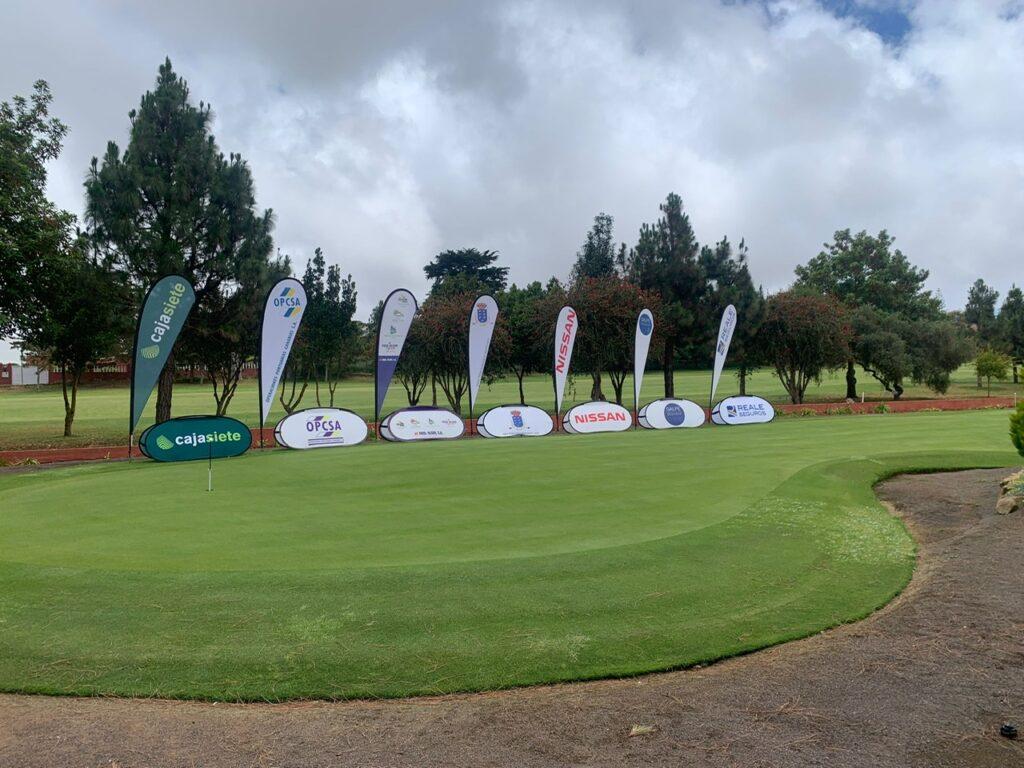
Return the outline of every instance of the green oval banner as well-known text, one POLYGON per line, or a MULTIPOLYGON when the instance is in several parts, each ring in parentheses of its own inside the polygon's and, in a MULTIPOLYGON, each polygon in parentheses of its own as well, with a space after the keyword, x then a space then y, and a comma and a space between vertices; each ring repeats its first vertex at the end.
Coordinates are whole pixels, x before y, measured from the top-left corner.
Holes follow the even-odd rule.
POLYGON ((158 461, 184 461, 231 457, 241 455, 250 448, 252 441, 251 430, 238 419, 222 416, 186 416, 172 419, 149 427, 139 438, 139 447, 145 456, 158 461))

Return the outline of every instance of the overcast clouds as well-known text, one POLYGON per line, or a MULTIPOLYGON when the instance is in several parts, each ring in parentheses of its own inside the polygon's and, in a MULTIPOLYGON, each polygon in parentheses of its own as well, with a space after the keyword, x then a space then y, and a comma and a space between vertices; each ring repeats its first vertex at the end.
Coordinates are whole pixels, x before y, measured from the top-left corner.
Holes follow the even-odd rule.
POLYGON ((214 105, 215 133, 222 150, 240 152, 253 167, 260 205, 276 211, 276 244, 301 267, 316 245, 357 279, 361 317, 395 285, 425 290, 421 267, 441 248, 471 246, 500 250, 515 282, 567 275, 575 251, 597 211, 615 216, 617 238, 633 243, 640 223, 657 217, 657 205, 670 190, 682 194, 701 242, 746 238, 756 279, 772 290, 790 282, 794 265, 812 256, 836 228, 888 228, 912 261, 927 267, 949 306, 962 306, 968 283, 981 275, 1004 293, 1010 282, 1024 282, 1019 251, 1024 233, 1024 23, 1020 3, 817 3, 617 2, 316 2, 279 4, 208 0, 176 3, 5 2, 0 27, 0 99, 27 92, 37 77, 51 82, 55 113, 71 127, 63 156, 51 166, 50 195, 64 208, 80 213, 84 172, 109 138, 125 145, 129 112, 153 81, 164 54, 190 83, 194 98, 214 105))

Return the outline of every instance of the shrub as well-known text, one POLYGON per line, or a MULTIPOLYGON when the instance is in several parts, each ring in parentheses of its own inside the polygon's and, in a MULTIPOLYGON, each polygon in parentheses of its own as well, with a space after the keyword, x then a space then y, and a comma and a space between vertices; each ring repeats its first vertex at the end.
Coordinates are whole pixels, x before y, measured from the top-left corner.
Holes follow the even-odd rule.
POLYGON ((1010 437, 1013 444, 1020 455, 1024 456, 1024 401, 1021 401, 1010 416, 1010 437))
POLYGON ((880 414, 885 414, 890 412, 890 409, 888 405, 884 403, 880 403, 874 408, 874 412, 880 414))

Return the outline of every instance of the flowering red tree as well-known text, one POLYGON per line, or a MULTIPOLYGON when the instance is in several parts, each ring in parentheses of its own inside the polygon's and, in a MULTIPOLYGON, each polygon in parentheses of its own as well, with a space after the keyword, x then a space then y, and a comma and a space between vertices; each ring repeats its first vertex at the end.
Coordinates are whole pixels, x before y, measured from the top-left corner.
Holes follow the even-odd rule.
POLYGON ((607 373, 612 383, 616 402, 621 404, 625 379, 633 368, 635 331, 638 313, 645 308, 650 309, 655 316, 655 334, 658 334, 661 305, 660 295, 653 291, 645 290, 617 275, 579 280, 570 292, 569 302, 577 311, 580 324, 574 352, 575 369, 590 373, 592 380, 591 399, 605 399, 602 389, 602 374, 607 373))
MULTIPOLYGON (((421 325, 417 338, 425 347, 427 361, 434 379, 442 389, 454 412, 461 414, 462 401, 468 391, 467 351, 470 310, 476 297, 476 293, 457 293, 449 295, 438 294, 429 296, 423 303, 418 321, 421 325)), ((488 364, 485 370, 485 380, 490 381, 498 371, 502 360, 507 359, 510 337, 499 308, 499 315, 492 338, 488 364)))
POLYGON ((822 372, 843 366, 848 358, 851 332, 843 307, 839 302, 826 296, 790 291, 785 291, 772 296, 768 302, 767 315, 758 334, 758 346, 766 361, 772 365, 794 404, 802 403, 806 389, 811 381, 820 381, 822 372))

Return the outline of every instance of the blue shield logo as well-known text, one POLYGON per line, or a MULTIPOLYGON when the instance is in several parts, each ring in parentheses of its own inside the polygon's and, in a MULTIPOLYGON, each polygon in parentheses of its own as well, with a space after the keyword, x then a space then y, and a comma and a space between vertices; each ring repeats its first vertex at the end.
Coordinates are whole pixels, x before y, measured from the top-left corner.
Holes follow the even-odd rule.
POLYGON ((524 421, 522 417, 521 411, 517 410, 512 410, 511 413, 513 426, 516 428, 524 428, 524 421))
POLYGON ((488 318, 488 312, 486 303, 477 303, 477 318, 480 323, 486 323, 488 318))
POLYGON ((667 403, 664 408, 664 416, 667 422, 673 426, 679 426, 683 424, 685 419, 685 414, 683 409, 678 403, 667 403))

